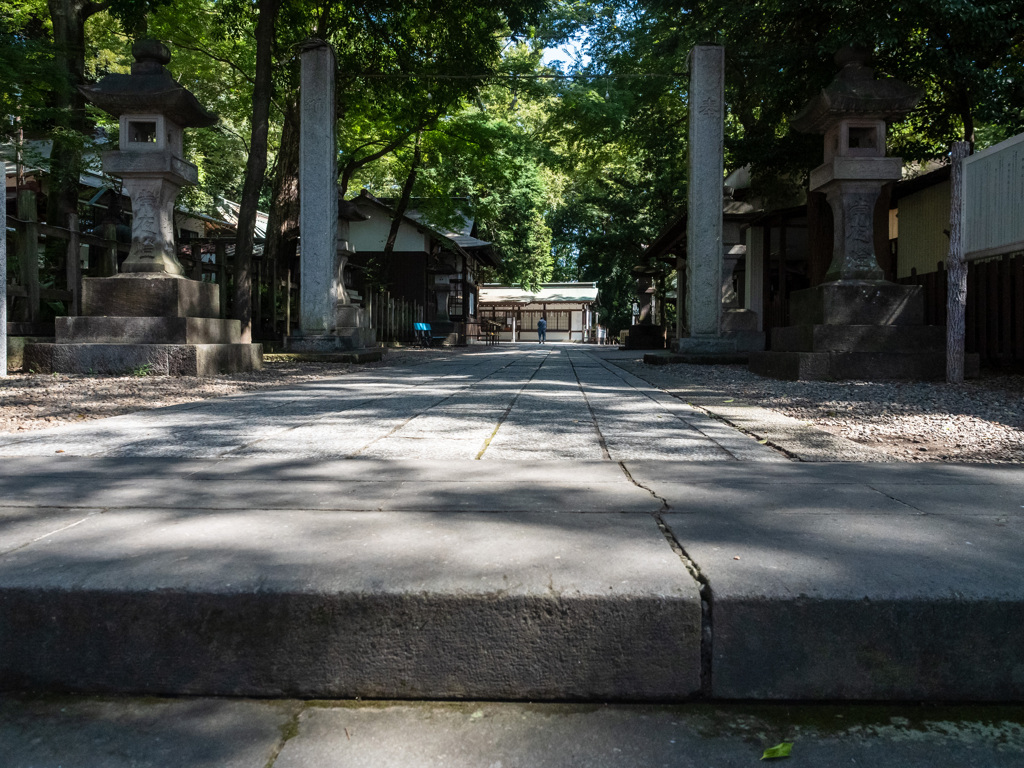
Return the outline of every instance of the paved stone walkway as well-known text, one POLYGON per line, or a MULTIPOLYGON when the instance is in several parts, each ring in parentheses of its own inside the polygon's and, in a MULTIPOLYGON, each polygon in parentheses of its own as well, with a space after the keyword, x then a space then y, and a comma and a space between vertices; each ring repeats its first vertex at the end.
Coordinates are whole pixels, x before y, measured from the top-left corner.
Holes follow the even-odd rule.
MULTIPOLYGON (((1024 471, 1020 467, 835 463, 796 420, 773 428, 792 459, 614 365, 616 352, 565 345, 462 349, 300 386, 210 400, 0 439, 0 691, 30 692, 0 695, 0 766, 48 766, 275 766, 737 766, 754 764, 765 746, 795 740, 793 763, 823 766, 1019 765, 1024 749, 1022 708, 962 707, 942 714, 899 701, 1024 701, 1024 563, 1024 471), (898 702, 887 708, 821 706, 831 700, 898 702), (658 706, 515 703, 524 700, 654 703, 658 706), (728 704, 735 699, 804 701, 800 706, 728 704), (359 703, 353 697, 410 700, 403 703, 359 703), (505 702, 440 704, 438 698, 505 702), (659 705, 704 697, 713 704, 659 705)), ((724 415, 756 433, 751 409, 724 415)))
POLYGON ((583 347, 571 345, 504 345, 494 348, 474 347, 420 362, 370 370, 295 387, 220 398, 21 435, 0 436, 0 456, 39 456, 60 452, 68 456, 294 458, 317 459, 356 458, 510 461, 533 460, 598 460, 669 459, 687 461, 786 461, 783 455, 630 374, 583 347))

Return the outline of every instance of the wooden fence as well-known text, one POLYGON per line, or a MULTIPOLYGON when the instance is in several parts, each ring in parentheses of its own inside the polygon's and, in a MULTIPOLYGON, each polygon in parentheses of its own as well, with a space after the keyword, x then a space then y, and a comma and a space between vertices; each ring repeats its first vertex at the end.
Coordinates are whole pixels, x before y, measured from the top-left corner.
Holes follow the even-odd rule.
MULTIPOLYGON (((36 192, 24 189, 18 196, 16 217, 8 217, 8 227, 14 229, 9 258, 8 312, 11 322, 7 331, 12 335, 52 335, 54 315, 80 315, 82 276, 100 277, 117 275, 119 262, 130 251, 130 242, 118 242, 116 224, 102 226, 102 236, 80 231, 78 216, 68 216, 68 227, 58 227, 39 222, 36 192), (82 268, 82 246, 91 247, 86 269, 82 268), (52 305, 61 301, 62 307, 52 305)), ((252 263, 253 300, 252 311, 254 341, 278 343, 297 327, 299 315, 299 285, 291 270, 256 256, 252 263)), ((219 287, 221 317, 231 317, 233 305, 233 258, 234 236, 198 238, 178 243, 177 255, 189 278, 215 283, 219 287)), ((425 321, 425 310, 422 304, 394 297, 387 292, 369 296, 367 300, 372 325, 382 343, 415 343, 412 323, 425 321)), ((257 246, 265 241, 256 239, 257 246)))
MULTIPOLYGON (((66 228, 39 222, 37 194, 30 189, 18 193, 16 216, 8 217, 8 226, 14 230, 9 253, 15 257, 9 260, 10 277, 7 294, 10 335, 52 335, 54 315, 79 315, 82 278, 114 276, 118 273, 119 264, 130 250, 130 243, 118 241, 116 224, 105 224, 90 233, 81 231, 78 214, 69 216, 66 228), (90 247, 83 270, 83 246, 90 247)), ((297 285, 292 282, 290 269, 282 271, 258 258, 254 258, 252 268, 254 341, 277 341, 293 327, 298 297, 297 285)), ((177 247, 178 258, 190 278, 219 285, 220 317, 231 317, 233 300, 233 272, 231 255, 235 242, 234 236, 196 239, 180 242, 177 247)))
POLYGON ((62 310, 51 310, 51 314, 79 315, 80 311, 81 281, 82 277, 81 251, 84 245, 97 250, 100 256, 91 262, 86 274, 92 276, 107 276, 117 274, 118 253, 127 253, 131 245, 117 241, 115 224, 102 226, 102 235, 80 231, 78 214, 68 216, 67 227, 59 227, 39 222, 36 192, 24 189, 18 193, 15 217, 8 217, 8 226, 14 228, 13 247, 8 250, 15 256, 8 264, 15 268, 8 285, 9 314, 12 326, 9 330, 13 335, 20 328, 31 334, 39 332, 44 322, 44 304, 63 303, 62 310))
POLYGON ((416 342, 413 326, 414 322, 425 322, 425 311, 422 304, 391 296, 389 291, 375 294, 371 294, 368 298, 371 327, 376 329, 378 343, 393 343, 411 344, 416 342))
MULTIPOLYGON (((986 260, 969 262, 968 269, 965 352, 979 354, 984 367, 1024 367, 1024 252, 986 260)), ((924 286, 925 324, 946 326, 946 311, 947 275, 944 264, 939 262, 937 271, 921 275, 913 274, 897 282, 924 286)))

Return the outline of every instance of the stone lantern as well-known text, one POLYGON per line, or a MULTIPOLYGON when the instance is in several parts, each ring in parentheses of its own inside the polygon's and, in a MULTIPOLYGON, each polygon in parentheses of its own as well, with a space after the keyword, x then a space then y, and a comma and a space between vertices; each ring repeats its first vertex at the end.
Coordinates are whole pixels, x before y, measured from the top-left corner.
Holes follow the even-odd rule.
POLYGON ((867 66, 868 54, 863 49, 845 48, 835 56, 840 71, 836 78, 792 120, 792 127, 797 131, 821 133, 825 136, 824 163, 811 172, 809 191, 824 192, 834 215, 834 249, 833 260, 826 274, 826 281, 855 280, 882 281, 884 276, 874 252, 874 208, 883 184, 901 179, 902 158, 886 156, 886 121, 904 118, 920 99, 923 92, 892 78, 875 80, 873 69, 867 66))
POLYGON ((116 276, 82 280, 82 316, 55 318, 55 343, 26 345, 26 362, 37 371, 75 373, 114 373, 139 372, 174 375, 202 375, 251 370, 262 365, 262 346, 240 342, 240 321, 222 318, 217 284, 187 278, 175 252, 174 202, 182 186, 197 184, 197 168, 183 158, 183 129, 213 125, 219 118, 204 109, 190 92, 177 83, 163 66, 171 60, 168 48, 155 40, 141 40, 134 43, 131 74, 109 74, 95 85, 80 87, 87 100, 120 119, 119 150, 103 153, 103 171, 123 178, 123 188, 131 200, 133 217, 130 253, 116 276))
POLYGON ((204 109, 190 92, 178 84, 165 68, 171 57, 167 47, 155 40, 139 40, 132 47, 134 59, 130 75, 116 74, 106 76, 97 84, 81 88, 90 103, 119 118, 120 126, 119 150, 103 153, 103 172, 122 177, 125 191, 131 200, 133 217, 131 251, 121 269, 122 273, 157 273, 182 276, 185 272, 175 255, 173 217, 174 202, 182 186, 197 184, 197 168, 183 158, 183 129, 190 127, 210 127, 218 121, 218 117, 204 109))
POLYGON ((772 328, 771 351, 756 353, 750 357, 750 368, 754 373, 785 379, 931 379, 945 376, 944 328, 923 325, 924 305, 920 286, 901 285, 885 281, 874 250, 874 211, 882 186, 901 178, 902 158, 886 156, 886 122, 905 117, 921 98, 921 91, 892 78, 876 79, 865 51, 846 47, 835 56, 841 72, 790 122, 795 130, 824 134, 824 162, 810 173, 810 190, 824 193, 832 209, 834 224, 834 253, 823 284, 789 294, 790 326, 772 328))

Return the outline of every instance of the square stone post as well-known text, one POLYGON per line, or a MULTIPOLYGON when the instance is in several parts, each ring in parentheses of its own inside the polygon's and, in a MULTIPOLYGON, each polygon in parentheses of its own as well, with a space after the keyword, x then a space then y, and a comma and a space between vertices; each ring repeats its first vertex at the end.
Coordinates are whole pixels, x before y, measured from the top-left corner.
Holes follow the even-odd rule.
POLYGON ((299 334, 304 337, 330 335, 335 330, 336 279, 336 246, 338 213, 337 184, 335 88, 335 56, 331 46, 322 40, 310 39, 303 44, 300 56, 301 65, 300 120, 300 206, 301 290, 299 334))
MULTIPOLYGON (((7 377, 7 258, 6 187, 5 185, 3 203, 0 207, 0 378, 7 377)), ((3 182, 6 184, 6 177, 3 182)))
POLYGON ((688 199, 686 309, 689 322, 689 337, 678 339, 678 347, 681 352, 710 353, 731 351, 733 345, 721 340, 723 222, 722 217, 724 119, 724 48, 717 45, 698 45, 690 53, 689 122, 688 150, 689 164, 688 199))

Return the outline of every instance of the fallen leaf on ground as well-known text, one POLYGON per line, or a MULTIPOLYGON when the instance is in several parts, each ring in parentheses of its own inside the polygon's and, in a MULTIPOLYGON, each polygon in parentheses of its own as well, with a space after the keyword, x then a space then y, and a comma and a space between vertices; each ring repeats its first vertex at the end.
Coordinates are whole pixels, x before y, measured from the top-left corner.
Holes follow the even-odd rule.
POLYGON ((772 759, 785 758, 790 756, 793 745, 793 742, 783 742, 775 746, 766 749, 762 755, 761 760, 772 759))

